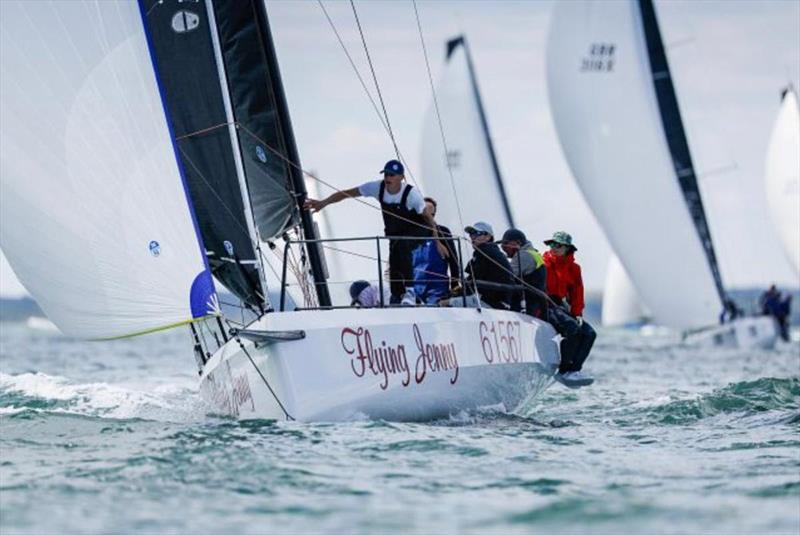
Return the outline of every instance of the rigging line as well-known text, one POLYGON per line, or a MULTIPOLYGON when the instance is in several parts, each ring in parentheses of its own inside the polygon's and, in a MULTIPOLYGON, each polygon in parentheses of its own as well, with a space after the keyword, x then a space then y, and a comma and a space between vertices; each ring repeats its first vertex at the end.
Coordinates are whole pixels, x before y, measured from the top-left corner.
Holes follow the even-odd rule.
POLYGON ((284 414, 287 419, 292 421, 295 420, 289 413, 277 395, 260 369, 256 364, 250 353, 246 349, 238 334, 234 329, 231 333, 236 332, 234 336, 238 344, 254 368, 284 414))
MULTIPOLYGON (((321 0, 316 0, 323 12, 343 51, 356 75, 376 114, 384 129, 391 138, 393 137, 392 131, 384 119, 379 108, 367 86, 365 81, 358 68, 333 21, 321 0)), ((415 186, 419 187, 415 177, 399 147, 395 143, 395 147, 398 157, 404 165, 415 186)))
MULTIPOLYGON (((333 190, 337 192, 345 193, 344 191, 316 176, 290 160, 243 125, 239 125, 242 131, 243 131, 258 141, 271 152, 291 165, 299 170, 305 175, 333 190)), ((433 230, 429 226, 417 222, 382 209, 358 197, 348 197, 362 204, 410 224, 429 230, 433 230)), ((517 276, 512 273, 512 277, 521 283, 520 284, 535 293, 546 295, 540 290, 524 281, 521 277, 517 276)), ((473 248, 475 251, 484 256, 497 266, 506 269, 500 264, 478 248, 473 248)), ((453 235, 452 238, 469 242, 469 240, 463 235, 453 235)), ((547 299, 555 305, 551 299, 547 299)))
MULTIPOLYGON (((301 171, 304 175, 309 177, 331 189, 336 192, 345 193, 344 191, 304 169, 299 165, 291 161, 279 151, 263 140, 243 125, 239 124, 241 130, 245 132, 259 142, 271 152, 292 166, 301 171)), ((385 210, 366 201, 358 197, 347 196, 349 198, 371 208, 379 211, 397 219, 426 230, 433 230, 430 226, 412 220, 385 210)))
MULTIPOLYGON (((429 59, 416 0, 412 0, 412 2, 424 58, 436 114, 438 126, 445 154, 445 162, 449 153, 446 138, 434 83, 431 71, 429 59)), ((450 182, 456 204, 460 227, 465 228, 461 206, 451 165, 447 165, 450 182)), ((477 287, 473 278, 474 290, 477 295, 477 287)))
POLYGON ((388 114, 377 77, 365 37, 355 5, 354 0, 350 0, 350 3, 365 53, 376 90, 386 122, 390 137, 394 147, 396 155, 399 157, 399 152, 395 137, 391 126, 388 114))

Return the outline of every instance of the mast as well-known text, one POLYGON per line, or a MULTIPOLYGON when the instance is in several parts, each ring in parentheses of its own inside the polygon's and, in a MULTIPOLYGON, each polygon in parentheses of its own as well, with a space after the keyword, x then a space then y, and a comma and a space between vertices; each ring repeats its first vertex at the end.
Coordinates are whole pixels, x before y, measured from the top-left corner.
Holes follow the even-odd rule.
POLYGON ((639 0, 639 4, 652 77, 663 128, 674 168, 682 193, 711 270, 718 295, 724 304, 725 292, 712 239, 703 204, 673 84, 652 0, 639 0))
MULTIPOLYGON (((287 155, 291 167, 290 172, 296 205, 300 214, 305 240, 317 240, 318 236, 310 212, 302 208, 307 196, 307 191, 287 104, 273 40, 265 7, 264 2, 256 0, 255 5, 256 18, 268 65, 272 74, 270 78, 275 98, 287 155)), ((306 248, 317 295, 320 307, 331 306, 331 300, 325 276, 324 264, 321 249, 317 244, 306 244, 306 248)))
POLYGON ((510 227, 515 227, 514 221, 505 189, 494 147, 489 130, 488 123, 483 105, 471 56, 465 35, 461 35, 447 42, 447 59, 449 60, 455 49, 459 46, 463 46, 466 58, 472 88, 481 123, 482 129, 492 166, 494 176, 501 199, 506 217, 510 227))

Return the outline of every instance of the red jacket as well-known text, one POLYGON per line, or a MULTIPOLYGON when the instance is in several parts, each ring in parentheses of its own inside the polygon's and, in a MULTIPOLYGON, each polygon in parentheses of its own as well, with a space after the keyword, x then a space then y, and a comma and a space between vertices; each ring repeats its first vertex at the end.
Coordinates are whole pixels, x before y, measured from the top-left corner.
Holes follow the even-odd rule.
POLYGON ((556 301, 566 298, 573 316, 581 316, 584 308, 584 291, 580 266, 575 262, 573 253, 563 256, 557 256, 548 251, 542 255, 547 269, 547 293, 554 297, 556 301))

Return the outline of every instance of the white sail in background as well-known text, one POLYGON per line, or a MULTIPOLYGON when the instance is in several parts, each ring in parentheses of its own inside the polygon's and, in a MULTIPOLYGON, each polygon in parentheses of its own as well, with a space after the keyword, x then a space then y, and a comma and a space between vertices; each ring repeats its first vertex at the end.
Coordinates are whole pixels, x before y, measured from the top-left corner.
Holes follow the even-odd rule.
POLYGON ((716 323, 722 304, 709 261, 680 187, 659 112, 639 5, 635 2, 571 1, 556 5, 551 24, 547 49, 548 92, 555 125, 566 157, 576 181, 615 250, 625 252, 620 259, 657 323, 677 328, 697 327, 716 323))
POLYGON ((795 273, 800 274, 800 113, 797 93, 789 87, 784 94, 780 110, 772 131, 766 161, 766 193, 769 207, 775 227, 782 241, 786 255, 795 269, 795 273))
POLYGON ((513 225, 493 151, 466 42, 462 36, 448 42, 448 55, 436 89, 437 99, 447 143, 448 153, 444 150, 435 108, 432 102, 424 119, 421 149, 420 183, 426 196, 434 197, 438 203, 437 221, 449 227, 456 235, 464 232, 461 227, 448 165, 452 172, 464 225, 470 225, 477 221, 487 221, 499 235, 513 225))
POLYGON ((608 263, 603 296, 601 321, 603 326, 610 327, 620 327, 640 323, 646 319, 647 315, 637 291, 617 256, 612 255, 608 263))
POLYGON ((4 2, 0 3, 0 157, 2 161, 0 189, 0 245, 17 275, 51 320, 67 335, 86 338, 108 338, 131 335, 185 323, 214 312, 216 298, 180 175, 147 44, 137 2, 4 2))

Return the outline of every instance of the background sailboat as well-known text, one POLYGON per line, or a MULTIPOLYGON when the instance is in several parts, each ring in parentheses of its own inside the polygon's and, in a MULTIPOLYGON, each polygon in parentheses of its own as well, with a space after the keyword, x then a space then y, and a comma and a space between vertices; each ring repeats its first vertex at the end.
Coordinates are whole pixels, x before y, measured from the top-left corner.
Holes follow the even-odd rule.
POLYGON ((608 263, 602 302, 601 322, 604 327, 621 327, 639 325, 647 319, 649 315, 642 304, 637 291, 630 278, 616 255, 612 255, 608 263))
POLYGON ((420 169, 424 192, 439 202, 437 219, 457 234, 464 232, 459 217, 465 226, 481 220, 490 223, 499 237, 504 230, 515 225, 489 130, 488 123, 466 37, 462 35, 447 42, 445 63, 436 88, 438 106, 447 145, 447 154, 442 151, 442 138, 435 105, 431 103, 424 120, 420 155, 420 169), (457 202, 453 190, 454 186, 457 191, 457 202))
POLYGON ((796 273, 800 277, 800 114, 797 92, 790 86, 783 91, 780 109, 773 128, 769 144, 765 167, 765 181, 766 195, 774 226, 780 238, 787 257, 796 273))
POLYGON ((619 257, 657 323, 683 330, 717 325, 726 296, 709 227, 652 1, 640 0, 623 2, 579 1, 558 4, 552 18, 547 51, 548 91, 556 129, 572 173, 614 249, 625 254, 619 257))

